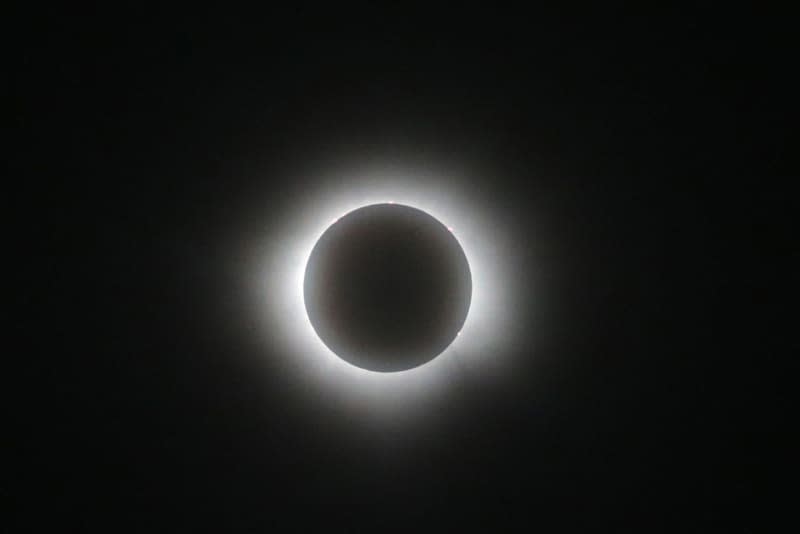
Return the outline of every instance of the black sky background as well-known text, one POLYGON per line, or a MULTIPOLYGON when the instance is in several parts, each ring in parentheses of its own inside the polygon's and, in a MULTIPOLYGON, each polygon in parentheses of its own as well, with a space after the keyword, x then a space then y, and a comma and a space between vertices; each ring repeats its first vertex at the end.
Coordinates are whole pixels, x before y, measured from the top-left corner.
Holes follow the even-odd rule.
POLYGON ((795 278, 783 259, 793 254, 787 229, 791 198, 779 188, 788 127, 779 51, 786 45, 777 14, 698 11, 661 13, 585 12, 580 18, 482 9, 413 12, 399 5, 349 11, 283 10, 266 13, 166 12, 138 8, 80 12, 67 9, 21 16, 10 72, 11 192, 13 267, 10 327, 15 338, 7 411, 10 468, 0 487, 10 504, 9 533, 56 523, 63 531, 168 531, 458 529, 471 526, 556 531, 763 532, 787 505, 779 459, 790 436, 787 387, 773 373, 787 342, 771 282, 795 278), (512 281, 529 304, 514 311, 530 337, 508 342, 516 366, 512 377, 487 385, 477 380, 431 404, 431 411, 378 432, 349 411, 287 378, 255 332, 264 329, 242 279, 249 247, 270 236, 283 211, 316 186, 301 170, 342 155, 400 162, 430 160, 485 168, 486 178, 458 185, 497 198, 497 212, 514 225, 515 245, 530 277, 512 281))

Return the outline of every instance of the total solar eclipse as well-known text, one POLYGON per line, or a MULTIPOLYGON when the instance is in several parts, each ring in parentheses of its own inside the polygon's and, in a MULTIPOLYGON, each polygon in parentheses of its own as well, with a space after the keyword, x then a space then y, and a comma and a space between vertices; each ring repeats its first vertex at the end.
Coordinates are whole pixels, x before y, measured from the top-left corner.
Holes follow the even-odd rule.
POLYGON ((360 368, 381 372, 397 372, 417 367, 433 359, 447 348, 459 333, 468 315, 472 293, 471 273, 464 251, 450 230, 435 218, 421 210, 405 205, 386 203, 366 206, 352 211, 339 219, 324 232, 313 248, 306 266, 303 285, 305 307, 314 330, 326 346, 342 359, 360 368))

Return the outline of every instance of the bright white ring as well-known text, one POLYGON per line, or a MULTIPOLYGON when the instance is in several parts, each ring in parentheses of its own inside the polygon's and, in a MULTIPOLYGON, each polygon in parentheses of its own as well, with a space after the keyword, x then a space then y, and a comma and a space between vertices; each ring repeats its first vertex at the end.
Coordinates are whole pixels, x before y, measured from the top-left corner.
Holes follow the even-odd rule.
POLYGON ((504 366, 502 359, 514 328, 510 311, 514 309, 509 235, 497 216, 491 213, 491 199, 468 188, 460 189, 457 184, 472 182, 418 169, 382 169, 352 169, 332 173, 318 180, 301 202, 287 208, 284 227, 274 233, 282 237, 270 241, 260 279, 270 327, 270 345, 281 349, 287 369, 347 402, 364 403, 372 409, 405 409, 429 394, 459 380, 463 373, 480 374, 496 372, 504 366), (451 229, 466 254, 472 274, 472 296, 470 310, 461 331, 448 348, 434 359, 416 368, 394 373, 375 372, 357 367, 338 357, 317 336, 307 315, 303 297, 303 282, 307 261, 317 240, 333 222, 351 211, 367 205, 387 202, 405 204, 425 211, 451 229))

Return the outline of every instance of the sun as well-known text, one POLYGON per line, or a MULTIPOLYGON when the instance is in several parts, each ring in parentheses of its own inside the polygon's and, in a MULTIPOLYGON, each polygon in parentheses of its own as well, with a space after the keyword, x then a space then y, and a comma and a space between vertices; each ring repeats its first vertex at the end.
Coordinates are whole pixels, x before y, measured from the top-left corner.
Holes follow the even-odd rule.
POLYGON ((263 340, 282 355, 284 367, 291 376, 354 403, 368 403, 374 409, 401 404, 406 407, 411 399, 418 399, 458 381, 463 373, 483 373, 503 366, 504 348, 508 343, 513 321, 510 311, 514 309, 513 266, 508 256, 504 254, 505 232, 486 200, 469 188, 459 188, 460 181, 445 173, 377 166, 367 169, 340 169, 317 178, 303 199, 288 209, 286 219, 267 244, 261 269, 259 294, 265 307, 268 335, 263 340), (305 309, 303 290, 305 268, 314 245, 327 228, 349 212, 365 206, 381 203, 396 203, 414 207, 431 215, 447 227, 461 244, 470 266, 472 278, 472 299, 470 311, 456 339, 437 358, 417 367, 396 373, 381 373, 354 366, 334 354, 320 339, 314 330, 305 309))

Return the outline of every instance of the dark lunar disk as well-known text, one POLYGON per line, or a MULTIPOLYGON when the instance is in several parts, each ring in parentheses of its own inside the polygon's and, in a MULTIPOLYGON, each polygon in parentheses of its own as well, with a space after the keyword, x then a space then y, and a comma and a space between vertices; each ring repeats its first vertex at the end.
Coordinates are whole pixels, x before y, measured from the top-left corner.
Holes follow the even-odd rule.
POLYGON ((310 321, 322 341, 338 356, 356 366, 373 371, 394 372, 413 368, 432 360, 452 342, 462 327, 469 309, 472 289, 470 269, 464 252, 452 233, 440 222, 423 211, 408 206, 393 204, 377 204, 361 208, 347 214, 326 230, 314 247, 306 267, 304 283, 304 299, 310 321))

